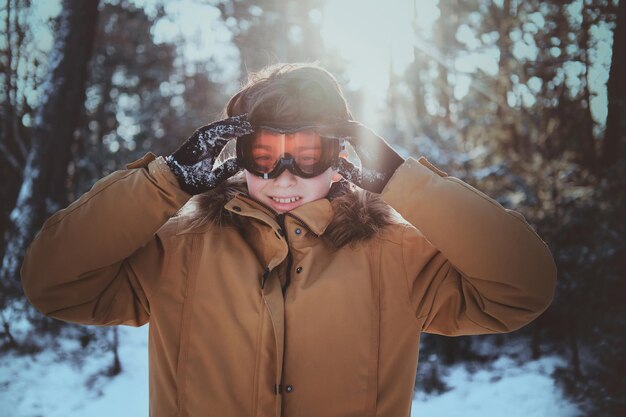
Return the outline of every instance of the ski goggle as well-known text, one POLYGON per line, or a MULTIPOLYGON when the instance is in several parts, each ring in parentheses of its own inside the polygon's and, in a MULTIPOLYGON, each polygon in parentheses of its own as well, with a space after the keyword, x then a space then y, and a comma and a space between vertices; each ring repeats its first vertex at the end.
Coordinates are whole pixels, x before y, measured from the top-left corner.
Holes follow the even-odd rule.
POLYGON ((324 137, 316 130, 315 126, 308 125, 289 129, 284 129, 267 126, 256 126, 254 133, 240 137, 236 141, 237 159, 240 165, 249 172, 264 179, 277 178, 286 168, 294 174, 303 178, 310 178, 318 176, 337 163, 341 148, 340 139, 324 137))

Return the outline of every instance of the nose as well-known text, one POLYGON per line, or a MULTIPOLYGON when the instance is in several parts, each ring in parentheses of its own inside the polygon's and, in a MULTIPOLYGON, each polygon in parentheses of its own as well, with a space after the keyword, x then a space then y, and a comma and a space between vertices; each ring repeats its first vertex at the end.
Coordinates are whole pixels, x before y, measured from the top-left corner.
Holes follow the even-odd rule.
POLYGON ((296 185, 297 181, 297 176, 292 173, 289 169, 285 169, 278 177, 274 179, 275 183, 276 186, 285 187, 293 186, 296 185))

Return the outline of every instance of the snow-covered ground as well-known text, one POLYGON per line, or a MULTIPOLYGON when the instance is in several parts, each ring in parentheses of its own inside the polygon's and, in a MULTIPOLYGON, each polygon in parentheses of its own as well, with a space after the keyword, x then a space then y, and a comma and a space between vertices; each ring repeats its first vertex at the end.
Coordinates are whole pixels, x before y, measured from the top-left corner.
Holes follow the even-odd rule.
POLYGON ((532 361, 520 367, 508 357, 501 357, 490 365, 490 369, 469 373, 463 365, 451 367, 449 375, 442 379, 454 389, 439 396, 429 397, 420 392, 415 395, 410 417, 504 417, 574 417, 582 415, 577 407, 567 401, 550 376, 555 366, 564 364, 561 358, 551 356, 532 361))
POLYGON ((104 377, 96 378, 90 390, 85 382, 111 363, 112 355, 108 355, 104 358, 95 357, 87 361, 81 369, 76 369, 68 361, 58 362, 51 353, 42 353, 32 357, 0 357, 0 415, 10 415, 14 417, 93 417, 128 416, 139 417, 148 416, 148 324, 139 328, 119 326, 119 354, 123 373, 112 379, 104 377), (7 410, 11 410, 11 414, 5 414, 7 410))
MULTIPOLYGON (((148 416, 148 378, 147 339, 148 325, 138 328, 119 326, 120 356, 124 373, 112 380, 103 377, 95 379, 91 389, 87 388, 85 381, 103 367, 103 358, 91 358, 80 371, 65 362, 57 362, 52 355, 44 353, 31 358, 6 356, 0 357, 0 409, 4 415, 9 410, 12 417, 108 417, 112 415, 137 417, 148 416)), ((559 357, 546 357, 518 367, 510 358, 502 357, 485 369, 472 374, 462 366, 453 366, 443 378, 453 389, 442 395, 429 397, 420 392, 416 394, 411 411, 411 417, 503 417, 575 417, 581 414, 576 407, 567 401, 549 376, 556 365, 563 364, 559 357)), ((105 359, 106 364, 110 364, 111 356, 105 359)))

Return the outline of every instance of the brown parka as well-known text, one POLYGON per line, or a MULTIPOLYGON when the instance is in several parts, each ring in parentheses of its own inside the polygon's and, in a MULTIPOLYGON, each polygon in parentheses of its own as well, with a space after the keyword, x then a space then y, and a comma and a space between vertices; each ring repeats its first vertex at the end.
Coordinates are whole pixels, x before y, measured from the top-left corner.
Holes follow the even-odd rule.
POLYGON ((519 213, 508 209, 456 177, 447 175, 423 158, 410 158, 399 167, 379 197, 362 191, 307 203, 281 217, 242 192, 214 192, 203 196, 211 221, 199 222, 181 209, 192 197, 181 190, 163 159, 149 152, 142 158, 100 180, 73 204, 49 217, 27 251, 21 271, 24 290, 31 303, 46 316, 80 324, 141 326, 149 322, 150 415, 154 417, 178 416, 401 417, 410 415, 421 332, 452 336, 512 332, 539 316, 553 300, 557 270, 549 249, 519 213))

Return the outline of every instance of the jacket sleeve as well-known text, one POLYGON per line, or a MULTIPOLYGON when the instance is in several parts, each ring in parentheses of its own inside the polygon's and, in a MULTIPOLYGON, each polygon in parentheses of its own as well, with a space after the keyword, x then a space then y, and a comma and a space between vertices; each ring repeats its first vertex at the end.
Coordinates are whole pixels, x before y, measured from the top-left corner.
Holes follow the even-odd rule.
POLYGON ((95 325, 120 325, 139 326, 148 322, 150 313, 150 296, 167 256, 164 241, 158 230, 192 197, 180 189, 175 178, 162 158, 148 152, 144 157, 101 179, 87 192, 67 207, 52 215, 45 223, 27 249, 21 269, 21 279, 26 298, 44 315, 65 321, 95 325))
POLYGON ((505 208, 493 199, 459 179, 448 175, 431 164, 422 156, 417 160, 410 158, 398 168, 381 194, 382 198, 397 211, 412 225, 405 228, 402 244, 404 266, 409 288, 411 302, 418 320, 423 320, 423 332, 452 336, 510 332, 518 329, 535 319, 550 305, 554 295, 557 272, 553 258, 547 246, 520 213, 505 208))

